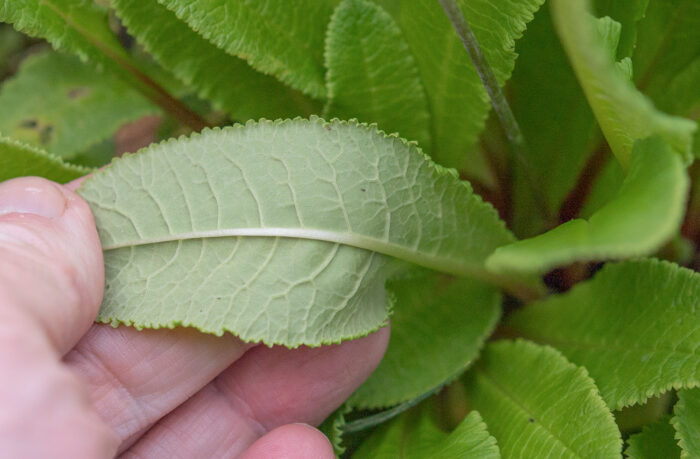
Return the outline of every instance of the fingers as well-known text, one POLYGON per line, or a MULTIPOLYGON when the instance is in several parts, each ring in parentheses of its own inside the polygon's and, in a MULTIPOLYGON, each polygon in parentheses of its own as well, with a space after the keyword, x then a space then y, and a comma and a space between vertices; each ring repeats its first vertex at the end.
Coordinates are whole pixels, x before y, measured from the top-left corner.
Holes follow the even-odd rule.
POLYGON ((52 182, 37 178, 23 178, 0 183, 0 375, 0 441, 4 457, 109 457, 115 453, 117 444, 111 433, 92 410, 85 392, 79 381, 60 363, 59 356, 73 345, 91 324, 101 300, 103 280, 101 250, 89 208, 77 195, 52 182))
POLYGON ((207 386, 172 413, 160 421, 129 450, 130 454, 142 457, 237 457, 264 434, 282 425, 295 422, 317 425, 334 410, 365 380, 378 364, 386 348, 389 335, 387 327, 367 337, 337 345, 312 349, 302 348, 294 349, 257 347, 251 350, 207 386))
POLYGON ((328 439, 318 430, 310 426, 302 424, 289 424, 275 429, 258 440, 245 452, 241 459, 331 459, 335 457, 333 448, 328 439))
POLYGON ((11 180, 0 184, 0 313, 0 318, 5 325, 21 323, 23 334, 47 339, 60 354, 70 349, 87 330, 96 316, 102 297, 104 281, 104 272, 101 248, 90 209, 84 201, 73 192, 46 180, 34 177, 11 180))
POLYGON ((203 334, 191 329, 136 330, 130 327, 113 328, 105 325, 95 325, 70 353, 65 356, 66 365, 86 384, 93 405, 102 418, 110 425, 118 437, 120 445, 119 451, 126 449, 160 418, 174 409, 203 387, 251 347, 230 335, 219 337, 203 334))

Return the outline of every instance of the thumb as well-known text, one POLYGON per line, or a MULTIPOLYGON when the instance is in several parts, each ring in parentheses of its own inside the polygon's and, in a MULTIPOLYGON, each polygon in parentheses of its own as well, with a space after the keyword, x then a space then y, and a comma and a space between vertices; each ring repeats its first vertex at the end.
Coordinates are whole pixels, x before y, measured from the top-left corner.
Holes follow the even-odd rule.
POLYGON ((68 351, 89 328, 95 317, 102 299, 104 282, 104 269, 101 249, 92 214, 88 206, 77 194, 62 186, 38 177, 24 177, 0 183, 0 322, 24 333, 38 333, 46 337, 60 355, 68 351))

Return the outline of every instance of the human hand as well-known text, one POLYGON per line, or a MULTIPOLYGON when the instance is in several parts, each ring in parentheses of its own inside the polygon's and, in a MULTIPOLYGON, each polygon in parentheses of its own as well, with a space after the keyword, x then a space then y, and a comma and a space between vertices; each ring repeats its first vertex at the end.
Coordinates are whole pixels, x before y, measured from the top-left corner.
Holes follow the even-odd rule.
POLYGON ((319 431, 302 423, 317 425, 347 398, 379 363, 388 342, 388 328, 364 338, 334 346, 290 350, 245 344, 229 334, 219 338, 189 329, 147 330, 93 324, 103 295, 104 273, 102 254, 92 215, 86 203, 71 190, 77 185, 61 186, 39 178, 22 178, 0 183, 0 419, 0 457, 100 458, 114 456, 160 458, 232 457, 261 458, 317 458, 334 457, 330 443, 319 431))

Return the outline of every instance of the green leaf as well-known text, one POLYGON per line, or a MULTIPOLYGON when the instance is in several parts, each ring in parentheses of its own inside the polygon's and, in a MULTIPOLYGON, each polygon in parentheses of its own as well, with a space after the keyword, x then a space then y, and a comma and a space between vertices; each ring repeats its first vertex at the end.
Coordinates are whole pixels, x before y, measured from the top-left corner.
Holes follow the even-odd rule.
POLYGON ((121 81, 110 75, 103 75, 71 56, 49 51, 28 57, 22 64, 17 74, 3 85, 0 91, 0 132, 11 137, 45 149, 54 154, 69 159, 113 135, 122 124, 159 112, 157 108, 121 81))
POLYGON ((554 23, 577 76, 601 128, 613 152, 625 169, 631 161, 631 152, 635 141, 656 134, 662 138, 688 162, 692 155, 692 139, 697 124, 689 120, 668 115, 657 110, 649 100, 639 92, 614 62, 614 57, 609 46, 605 44, 604 35, 617 26, 608 18, 596 20, 588 11, 588 0, 553 0, 551 5, 554 23))
POLYGON ((520 237, 530 237, 543 231, 545 223, 533 210, 544 204, 551 215, 558 215, 562 202, 575 183, 587 157, 598 138, 593 115, 552 26, 549 4, 545 4, 537 13, 516 48, 519 55, 510 84, 512 107, 528 145, 524 153, 530 169, 524 172, 520 162, 513 162, 512 166, 515 171, 513 185, 513 230, 520 237), (530 173, 542 189, 546 202, 537 204, 526 173, 530 173), (552 99, 557 103, 542 103, 552 99))
POLYGON ((516 312, 509 318, 507 325, 527 338, 556 347, 571 361, 587 368, 600 390, 604 400, 613 410, 644 401, 648 398, 674 388, 678 389, 700 384, 700 350, 696 347, 700 339, 700 275, 671 263, 651 259, 606 265, 592 280, 578 285, 565 294, 552 297, 516 312))
POLYGON ((416 141, 423 146, 430 147, 430 123, 426 95, 418 74, 417 65, 399 28, 390 15, 378 6, 365 0, 346 0, 337 7, 331 20, 326 41, 325 55, 328 71, 326 76, 328 92, 327 116, 345 119, 356 118, 363 122, 373 122, 387 132, 398 132, 401 136, 416 141))
POLYGON ((168 69, 185 84, 194 87, 200 97, 212 101, 215 106, 229 114, 235 119, 244 120, 263 117, 274 118, 290 117, 319 111, 315 103, 300 93, 285 86, 272 77, 256 72, 245 61, 230 55, 206 40, 155 0, 113 0, 111 4, 127 29, 161 65, 168 69))
POLYGON ((93 208, 105 254, 107 285, 99 320, 151 327, 184 325, 219 334, 228 330, 244 339, 295 346, 302 344, 316 345, 368 333, 382 324, 388 315, 384 280, 391 272, 390 256, 449 273, 497 280, 483 269, 483 260, 495 247, 513 240, 494 210, 451 173, 431 163, 414 145, 366 126, 338 121, 327 123, 317 119, 252 123, 152 146, 139 155, 125 157, 84 183, 80 192, 93 208))
MULTIPOLYGON (((484 125, 490 106, 490 100, 463 45, 438 2, 431 0, 401 0, 397 20, 417 62, 431 111, 433 147, 429 149, 431 156, 441 164, 460 169, 469 169, 475 161, 473 146, 484 125)), ((496 4, 488 0, 461 0, 459 4, 500 84, 504 84, 512 72, 516 56, 514 49, 515 40, 519 38, 543 0, 515 0, 496 4)))
POLYGON ((638 22, 644 18, 650 0, 594 0, 593 4, 597 16, 601 17, 606 16, 610 17, 621 25, 621 33, 616 53, 618 59, 632 56, 635 51, 638 33, 637 28, 638 22))
POLYGON ((676 430, 676 434, 675 438, 679 440, 679 444, 682 451, 680 456, 684 459, 696 458, 700 457, 700 388, 685 389, 678 392, 678 401, 674 409, 674 416, 671 421, 676 430))
POLYGON ((388 282, 387 288, 396 296, 396 306, 391 321, 391 339, 385 355, 379 366, 366 382, 358 388, 348 401, 351 406, 362 409, 387 407, 408 401, 439 385, 459 376, 476 357, 485 340, 492 333, 500 314, 501 294, 492 287, 469 279, 449 279, 442 275, 432 272, 421 271, 410 276, 388 282))
POLYGON ((590 458, 619 457, 621 448, 621 438, 612 416, 600 397, 595 385, 584 368, 573 365, 554 349, 519 340, 515 341, 500 341, 488 344, 475 367, 467 373, 466 384, 471 405, 482 414, 504 457, 542 457, 545 451, 549 457, 571 457, 590 458))
POLYGON ((679 458, 682 452, 674 439, 674 429, 669 421, 671 417, 667 415, 661 419, 643 428, 642 432, 629 437, 628 442, 628 447, 624 454, 631 459, 657 459, 662 458, 666 459, 679 458))
MULTIPOLYGON (((660 109, 672 114, 697 119, 700 106, 700 92, 698 84, 700 80, 700 3, 694 0, 656 0, 650 2, 645 18, 638 23, 639 37, 634 56, 634 62, 637 84, 654 102, 660 109)), ((696 132, 694 147, 695 157, 700 156, 700 132, 696 132)))
POLYGON ((478 412, 471 412, 455 430, 448 434, 438 428, 424 409, 423 412, 410 412, 405 414, 385 427, 375 432, 360 448, 353 456, 354 459, 369 458, 377 459, 382 458, 391 459, 399 457, 407 459, 436 458, 456 458, 495 459, 500 458, 499 450, 495 439, 489 435, 487 428, 478 412))
POLYGON ((326 93, 324 81, 323 48, 327 26, 337 0, 297 0, 292 8, 285 0, 157 0, 205 38, 228 53, 246 60, 254 68, 261 72, 273 75, 283 82, 315 98, 325 98, 326 93))
POLYGON ((499 248, 487 261, 487 266, 495 272, 545 272, 554 267, 577 261, 584 261, 641 256, 652 253, 675 234, 682 222, 689 183, 682 160, 666 143, 658 138, 651 138, 636 142, 627 176, 615 198, 597 211, 588 220, 580 219, 571 220, 544 234, 499 248))
POLYGON ((25 176, 40 176, 61 183, 65 183, 89 173, 89 169, 71 165, 63 162, 60 158, 37 148, 22 143, 15 140, 0 136, 0 182, 16 177, 25 176))

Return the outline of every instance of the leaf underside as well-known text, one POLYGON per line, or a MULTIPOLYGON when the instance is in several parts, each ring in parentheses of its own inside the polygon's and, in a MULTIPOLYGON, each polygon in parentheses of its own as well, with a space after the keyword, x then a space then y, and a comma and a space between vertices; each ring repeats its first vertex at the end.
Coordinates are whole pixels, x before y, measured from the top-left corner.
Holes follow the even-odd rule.
POLYGON ((511 316, 506 324, 520 334, 536 341, 554 346, 573 362, 586 368, 594 379, 606 403, 614 410, 643 401, 674 388, 691 387, 700 384, 700 316, 700 275, 671 263, 654 260, 641 260, 606 265, 593 280, 578 285, 569 292, 531 305, 511 316))
POLYGON ((619 458, 622 441, 611 413, 602 401, 594 384, 585 370, 570 363, 554 349, 519 340, 515 341, 498 341, 487 345, 478 363, 467 374, 466 386, 470 405, 481 413, 491 433, 496 439, 504 457, 542 457, 542 452, 548 452, 548 457, 569 458, 619 458))
POLYGON ((391 257, 454 274, 488 276, 482 262, 495 247, 513 240, 495 212, 450 172, 435 166, 413 145, 369 127, 350 122, 313 120, 251 123, 152 146, 138 154, 120 159, 87 181, 79 191, 93 209, 105 254, 107 285, 99 321, 132 324, 138 327, 192 326, 217 335, 229 330, 243 339, 296 346, 302 344, 315 345, 363 335, 384 324, 388 311, 384 281, 395 270, 391 257))

